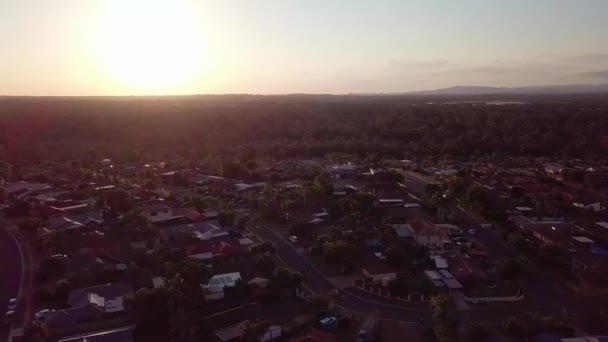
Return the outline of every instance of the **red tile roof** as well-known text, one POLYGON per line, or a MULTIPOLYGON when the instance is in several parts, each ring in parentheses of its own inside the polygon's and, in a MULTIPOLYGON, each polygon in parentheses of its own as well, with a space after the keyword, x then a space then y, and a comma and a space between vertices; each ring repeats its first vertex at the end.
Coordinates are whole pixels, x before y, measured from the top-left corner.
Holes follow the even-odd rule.
POLYGON ((239 239, 232 237, 221 237, 223 238, 218 238, 199 242, 188 251, 188 255, 195 255, 199 254, 210 253, 214 255, 219 254, 223 254, 227 256, 233 256, 245 254, 248 252, 248 248, 240 244, 239 239))
POLYGON ((196 208, 192 207, 187 207, 185 208, 176 208, 172 210, 173 217, 174 216, 182 216, 186 218, 191 221, 197 221, 201 219, 203 215, 199 212, 198 212, 196 208))
POLYGON ((480 265, 476 260, 466 257, 455 250, 451 250, 440 254, 448 263, 448 270, 458 281, 463 282, 471 281, 477 279, 483 279, 487 278, 480 265))
POLYGON ((408 220, 407 223, 409 225, 412 232, 415 237, 423 236, 442 235, 446 234, 440 229, 436 227, 433 223, 423 220, 408 220))

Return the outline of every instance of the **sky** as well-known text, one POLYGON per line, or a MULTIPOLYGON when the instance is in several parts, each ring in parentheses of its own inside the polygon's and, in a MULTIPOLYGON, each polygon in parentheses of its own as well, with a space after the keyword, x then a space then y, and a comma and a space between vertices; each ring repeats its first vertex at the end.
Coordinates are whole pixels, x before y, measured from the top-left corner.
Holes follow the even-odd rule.
POLYGON ((458 85, 511 86, 608 83, 608 1, 602 0, 443 0, 195 0, 0 0, 0 95, 146 95, 224 93, 280 94, 291 93, 375 93, 426 90, 458 85))

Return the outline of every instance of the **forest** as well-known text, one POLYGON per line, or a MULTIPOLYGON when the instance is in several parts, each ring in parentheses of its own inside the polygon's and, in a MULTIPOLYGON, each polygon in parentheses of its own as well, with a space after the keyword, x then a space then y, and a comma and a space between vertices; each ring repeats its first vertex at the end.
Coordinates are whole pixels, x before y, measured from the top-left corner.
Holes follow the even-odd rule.
POLYGON ((175 97, 83 97, 66 98, 8 97, 0 98, 0 159, 13 163, 111 158, 119 161, 182 158, 200 159, 212 156, 244 155, 248 158, 262 158, 321 157, 329 153, 346 153, 364 156, 373 153, 392 158, 418 158, 429 155, 465 158, 475 155, 573 157, 587 159, 605 157, 608 153, 608 101, 604 95, 590 95, 518 98, 526 103, 513 105, 487 105, 484 101, 493 99, 487 96, 479 99, 453 97, 292 95, 288 96, 210 95, 175 97))

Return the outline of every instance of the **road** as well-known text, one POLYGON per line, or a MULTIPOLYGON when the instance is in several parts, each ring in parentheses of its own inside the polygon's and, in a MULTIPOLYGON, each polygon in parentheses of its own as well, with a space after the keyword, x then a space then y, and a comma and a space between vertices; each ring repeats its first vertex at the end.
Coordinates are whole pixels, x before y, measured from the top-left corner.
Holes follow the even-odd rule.
MULTIPOLYGON (((315 293, 326 293, 335 288, 323 273, 319 270, 303 255, 295 249, 293 245, 280 234, 265 226, 260 225, 255 227, 252 226, 248 229, 262 239, 274 241, 277 246, 278 255, 288 266, 304 275, 306 285, 315 293)), ((345 289, 340 291, 336 304, 342 308, 364 316, 373 311, 377 312, 381 320, 394 320, 409 323, 418 323, 421 319, 428 323, 431 318, 430 308, 411 307, 392 305, 364 298, 354 294, 345 289)), ((486 306, 474 306, 470 311, 460 311, 459 316, 481 323, 499 323, 507 317, 524 313, 529 309, 519 303, 509 303, 508 305, 502 304, 493 304, 486 306)))
MULTIPOLYGON (((3 319, 6 311, 6 307, 9 299, 17 297, 21 286, 22 268, 22 262, 19 250, 16 241, 7 230, 9 223, 0 218, 0 311, 3 319)), ((17 310, 17 316, 13 324, 15 326, 20 326, 24 319, 24 305, 20 300, 17 310)), ((11 326, 2 322, 0 325, 0 341, 7 341, 10 332, 11 326)))
MULTIPOLYGON (((263 239, 276 242, 279 257, 291 268, 299 272, 304 276, 306 285, 315 293, 326 293, 335 288, 323 274, 307 259, 294 248, 292 244, 278 233, 267 227, 261 226, 250 227, 250 230, 263 239)), ((345 290, 340 290, 340 293, 335 302, 339 306, 343 308, 357 313, 366 314, 376 309, 383 318, 388 318, 401 321, 416 323, 421 319, 430 320, 430 313, 429 309, 411 308, 371 301, 350 293, 345 290)))
MULTIPOLYGON (((539 312, 545 314, 558 316, 564 314, 568 314, 574 324, 580 331, 590 333, 606 333, 599 322, 593 309, 594 305, 576 293, 558 276, 548 270, 544 272, 526 272, 523 278, 524 287, 523 292, 526 297, 523 304, 529 312, 539 312)), ((475 238, 485 246, 488 251, 490 257, 494 259, 518 258, 517 252, 505 244, 498 231, 494 229, 482 228, 471 215, 457 207, 455 203, 449 203, 454 210, 454 218, 466 229, 473 228, 475 232, 475 238)))

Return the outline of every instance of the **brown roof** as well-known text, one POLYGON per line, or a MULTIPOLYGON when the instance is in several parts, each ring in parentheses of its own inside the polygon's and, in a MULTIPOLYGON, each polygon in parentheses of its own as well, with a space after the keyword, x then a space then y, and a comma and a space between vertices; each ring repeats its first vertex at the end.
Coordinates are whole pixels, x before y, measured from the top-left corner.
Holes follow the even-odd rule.
POLYGON ((448 264, 448 270, 455 278, 461 282, 465 282, 474 278, 478 279, 482 279, 487 278, 486 274, 482 270, 480 264, 475 260, 464 256, 457 251, 451 250, 440 254, 443 258, 447 260, 448 264))
POLYGON ((392 266, 383 261, 374 255, 370 255, 366 257, 362 264, 362 268, 366 270, 370 275, 384 274, 396 272, 396 269, 392 266))
POLYGON ((406 222, 409 225, 412 232, 415 237, 421 236, 442 235, 446 235, 442 230, 438 228, 432 223, 425 220, 410 220, 406 222))

